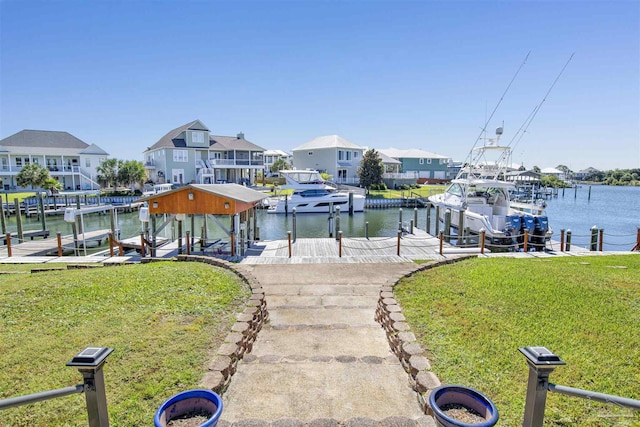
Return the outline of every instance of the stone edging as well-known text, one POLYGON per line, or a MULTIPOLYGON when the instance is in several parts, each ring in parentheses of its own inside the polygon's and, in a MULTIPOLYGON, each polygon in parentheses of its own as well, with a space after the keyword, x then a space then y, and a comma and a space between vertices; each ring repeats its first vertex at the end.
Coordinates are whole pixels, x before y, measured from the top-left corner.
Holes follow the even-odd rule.
MULTIPOLYGON (((378 304, 375 315, 375 319, 384 329, 392 352, 396 355, 409 376, 409 382, 418 395, 418 401, 424 413, 431 416, 431 410, 428 404, 428 398, 431 391, 442 384, 431 370, 431 363, 424 354, 424 351, 417 341, 415 335, 411 332, 399 305, 394 296, 393 290, 398 281, 391 285, 383 286, 380 291, 378 304)), ((423 265, 404 277, 409 277, 418 272, 467 259, 477 257, 477 255, 465 255, 444 260, 431 262, 423 265)))
POLYGON ((245 310, 237 316, 237 321, 231 328, 231 332, 229 333, 211 361, 208 365, 208 371, 200 382, 200 386, 222 395, 230 383, 232 375, 236 372, 237 364, 247 354, 251 352, 253 344, 264 323, 268 320, 268 314, 264 290, 256 278, 237 269, 236 265, 225 260, 205 256, 179 255, 177 261, 201 262, 229 270, 240 277, 250 287, 252 294, 247 303, 245 310))

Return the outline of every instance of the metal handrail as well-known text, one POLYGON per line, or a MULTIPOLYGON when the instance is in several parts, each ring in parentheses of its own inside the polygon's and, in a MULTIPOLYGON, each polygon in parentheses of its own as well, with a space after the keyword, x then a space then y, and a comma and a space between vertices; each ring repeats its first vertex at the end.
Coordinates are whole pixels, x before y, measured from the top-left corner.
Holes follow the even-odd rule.
POLYGON ((547 383, 546 387, 548 391, 596 401, 604 403, 609 403, 636 410, 640 410, 640 400, 632 399, 608 394, 593 392, 577 388, 547 383))
POLYGON ((74 394, 79 394, 84 392, 84 384, 78 384, 80 385, 73 386, 26 395, 8 399, 0 400, 0 410, 6 409, 27 404, 29 404, 47 400, 60 397, 63 397, 74 394))

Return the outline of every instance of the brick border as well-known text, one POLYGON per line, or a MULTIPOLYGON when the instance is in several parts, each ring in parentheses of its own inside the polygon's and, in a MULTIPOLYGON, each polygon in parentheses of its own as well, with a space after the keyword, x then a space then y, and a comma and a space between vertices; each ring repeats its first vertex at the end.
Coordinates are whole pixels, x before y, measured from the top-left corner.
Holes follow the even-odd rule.
MULTIPOLYGON (((378 304, 375 314, 375 319, 385 331, 391 350, 398 358, 403 367, 409 376, 409 383, 416 392, 420 406, 425 414, 432 415, 428 402, 429 395, 433 389, 441 385, 440 381, 431 370, 431 362, 425 355, 415 336, 410 330, 410 326, 407 324, 400 305, 395 299, 393 291, 400 278, 394 284, 384 286, 380 289, 378 304)), ((450 259, 434 261, 422 265, 403 277, 410 277, 416 273, 468 259, 477 257, 477 255, 461 255, 450 259)))
POLYGON ((245 272, 239 271, 235 264, 225 260, 205 256, 187 255, 178 255, 177 262, 200 262, 230 270, 248 284, 252 293, 243 312, 237 315, 236 323, 231 327, 231 331, 227 336, 213 358, 208 365, 208 370, 200 382, 200 386, 213 391, 221 395, 226 391, 233 375, 236 371, 238 362, 247 354, 251 352, 253 344, 259 332, 269 316, 266 304, 265 294, 263 288, 255 277, 245 272))

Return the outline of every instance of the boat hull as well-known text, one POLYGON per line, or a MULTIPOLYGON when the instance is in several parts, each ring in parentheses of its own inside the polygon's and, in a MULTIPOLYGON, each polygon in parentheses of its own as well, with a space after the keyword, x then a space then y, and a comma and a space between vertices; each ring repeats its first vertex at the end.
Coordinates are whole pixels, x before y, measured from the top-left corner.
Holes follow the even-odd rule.
MULTIPOLYGON (((283 214, 288 213, 292 213, 295 207, 296 213, 329 213, 331 205, 334 209, 338 206, 342 212, 349 212, 349 194, 340 195, 333 195, 330 197, 320 197, 316 198, 310 197, 302 197, 290 196, 285 199, 280 199, 274 207, 269 209, 267 213, 283 214)), ((353 195, 353 212, 360 212, 364 211, 365 201, 365 197, 360 195, 353 195)))

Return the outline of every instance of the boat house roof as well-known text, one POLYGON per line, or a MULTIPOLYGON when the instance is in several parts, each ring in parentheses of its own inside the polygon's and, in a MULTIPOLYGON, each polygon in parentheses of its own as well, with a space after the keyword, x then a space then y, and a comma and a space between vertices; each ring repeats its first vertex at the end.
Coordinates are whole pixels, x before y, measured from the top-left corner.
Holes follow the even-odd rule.
POLYGON ((252 209, 255 205, 268 196, 258 191, 236 184, 190 184, 174 190, 159 193, 139 199, 149 203, 149 214, 197 214, 232 215, 252 209))

